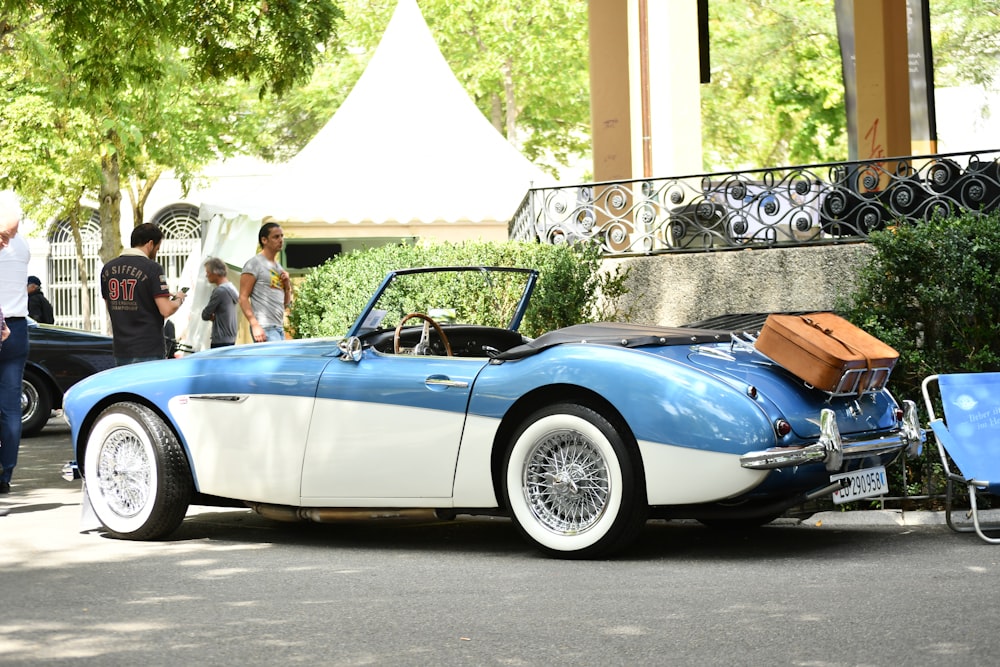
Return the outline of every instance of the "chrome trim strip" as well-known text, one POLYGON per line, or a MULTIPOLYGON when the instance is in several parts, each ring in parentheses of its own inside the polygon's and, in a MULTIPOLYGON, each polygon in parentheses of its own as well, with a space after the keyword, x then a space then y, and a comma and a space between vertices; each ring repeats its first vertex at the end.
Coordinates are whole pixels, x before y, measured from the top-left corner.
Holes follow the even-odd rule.
POLYGON ((249 395, 243 394, 238 395, 228 394, 209 394, 205 395, 190 395, 186 398, 190 400, 219 401, 237 403, 245 402, 249 397, 249 395))

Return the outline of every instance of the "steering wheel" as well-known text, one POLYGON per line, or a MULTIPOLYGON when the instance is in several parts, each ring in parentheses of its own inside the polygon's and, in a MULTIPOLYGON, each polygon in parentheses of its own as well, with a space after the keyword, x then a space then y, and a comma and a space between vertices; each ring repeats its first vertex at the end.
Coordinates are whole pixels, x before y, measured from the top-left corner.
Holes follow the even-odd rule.
POLYGON ((426 354, 426 352, 419 352, 419 350, 429 350, 429 329, 432 326, 444 345, 445 351, 447 356, 453 356, 450 344, 441 326, 428 315, 418 312, 413 312, 404 316, 395 329, 394 340, 394 354, 401 354, 400 335, 404 324, 411 319, 420 319, 424 321, 421 337, 417 345, 413 348, 414 354, 426 354))

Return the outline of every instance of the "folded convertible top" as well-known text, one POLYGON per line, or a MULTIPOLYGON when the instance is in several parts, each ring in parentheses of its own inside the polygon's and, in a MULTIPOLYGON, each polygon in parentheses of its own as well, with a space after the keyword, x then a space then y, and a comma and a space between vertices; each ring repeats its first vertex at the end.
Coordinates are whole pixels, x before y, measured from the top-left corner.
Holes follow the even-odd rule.
POLYGON ((512 360, 527 357, 553 346, 570 343, 618 346, 630 348, 657 345, 687 345, 726 341, 730 338, 730 331, 603 322, 574 325, 546 333, 525 344, 514 347, 499 354, 494 358, 501 360, 512 360))

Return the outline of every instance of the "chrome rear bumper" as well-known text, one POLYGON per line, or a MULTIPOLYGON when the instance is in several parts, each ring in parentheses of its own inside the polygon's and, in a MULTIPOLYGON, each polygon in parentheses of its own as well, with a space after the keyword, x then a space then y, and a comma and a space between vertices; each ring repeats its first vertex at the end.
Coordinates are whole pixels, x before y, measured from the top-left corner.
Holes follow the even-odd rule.
POLYGON ((903 401, 904 411, 899 430, 892 435, 871 439, 841 438, 833 410, 823 409, 820 416, 820 437, 816 443, 799 447, 778 447, 760 451, 748 452, 740 457, 741 466, 750 469, 772 469, 823 462, 828 471, 834 472, 840 470, 845 459, 860 458, 895 452, 906 449, 911 456, 917 455, 926 439, 926 431, 920 427, 915 402, 903 401))

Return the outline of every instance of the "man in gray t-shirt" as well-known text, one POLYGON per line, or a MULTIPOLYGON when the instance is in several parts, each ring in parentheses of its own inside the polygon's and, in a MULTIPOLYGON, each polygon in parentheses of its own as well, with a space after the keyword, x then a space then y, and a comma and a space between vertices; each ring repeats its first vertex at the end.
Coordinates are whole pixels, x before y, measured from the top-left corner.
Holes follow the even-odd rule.
POLYGON ((215 286, 208 302, 201 314, 202 320, 212 321, 211 348, 234 345, 237 331, 236 305, 239 299, 239 295, 235 287, 228 279, 228 267, 220 258, 212 257, 204 263, 206 279, 215 286))
POLYGON ((284 339, 283 323, 285 310, 291 301, 291 285, 289 275, 278 263, 276 258, 283 246, 283 230, 275 223, 266 223, 260 229, 258 236, 261 251, 245 263, 241 274, 239 296, 240 307, 250 326, 250 332, 254 342, 280 341, 284 339))

